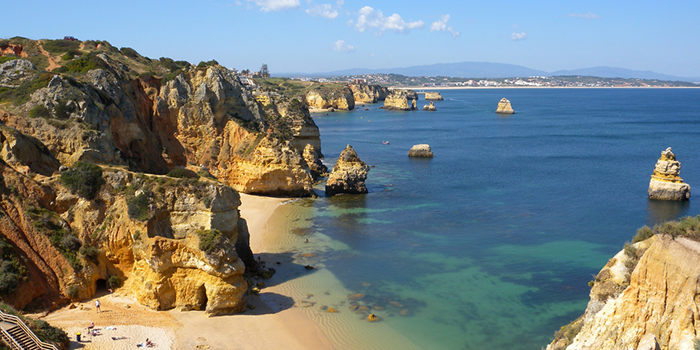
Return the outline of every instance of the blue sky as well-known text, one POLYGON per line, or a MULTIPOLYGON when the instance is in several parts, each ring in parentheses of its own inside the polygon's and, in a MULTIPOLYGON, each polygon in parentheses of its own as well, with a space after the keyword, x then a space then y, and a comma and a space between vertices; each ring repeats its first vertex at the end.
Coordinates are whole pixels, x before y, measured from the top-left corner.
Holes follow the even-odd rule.
POLYGON ((55 38, 71 35, 81 39, 107 40, 116 47, 128 46, 151 58, 168 57, 193 63, 213 59, 230 68, 257 70, 265 62, 272 73, 287 72, 322 72, 352 68, 392 68, 427 64, 472 61, 516 64, 547 71, 605 66, 644 70, 686 77, 700 77, 700 1, 538 1, 418 1, 286 0, 58 1, 7 1, 2 5, 3 19, 0 25, 0 37, 24 36, 32 39, 55 38))

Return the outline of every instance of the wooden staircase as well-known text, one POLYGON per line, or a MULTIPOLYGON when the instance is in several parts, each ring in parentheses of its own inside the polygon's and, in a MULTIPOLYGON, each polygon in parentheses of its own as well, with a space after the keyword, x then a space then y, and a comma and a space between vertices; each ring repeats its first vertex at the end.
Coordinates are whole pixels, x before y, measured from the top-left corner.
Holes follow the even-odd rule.
POLYGON ((17 316, 11 315, 1 312, 0 313, 0 337, 4 343, 14 350, 58 350, 55 346, 41 341, 17 316))

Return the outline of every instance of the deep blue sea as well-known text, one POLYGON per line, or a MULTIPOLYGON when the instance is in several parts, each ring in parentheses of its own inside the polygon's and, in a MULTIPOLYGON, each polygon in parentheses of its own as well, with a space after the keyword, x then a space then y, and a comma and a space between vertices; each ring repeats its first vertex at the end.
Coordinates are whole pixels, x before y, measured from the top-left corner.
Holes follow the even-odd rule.
MULTIPOLYGON (((622 246, 633 237, 638 227, 700 213, 695 197, 684 203, 648 201, 647 189, 654 166, 662 151, 671 146, 682 166, 681 177, 693 187, 700 184, 700 89, 470 89, 440 91, 445 100, 436 102, 437 112, 412 111, 406 112, 379 110, 380 105, 357 105, 355 111, 312 115, 321 132, 322 151, 330 168, 347 143, 352 145, 362 160, 372 166, 367 179, 368 194, 325 197, 321 185, 317 191, 320 197, 291 204, 312 212, 303 225, 290 232, 313 241, 321 236, 340 244, 344 249, 322 249, 318 262, 350 292, 367 294, 360 304, 375 307, 383 323, 421 349, 541 349, 552 339, 554 332, 583 313, 588 299, 589 281, 622 246), (436 157, 430 159, 409 158, 406 151, 418 143, 429 143, 436 157), (507 117, 493 113, 501 97, 509 98, 516 113, 507 117)), ((348 302, 340 302, 341 312, 349 313, 348 302)), ((426 103, 421 96, 418 107, 426 103)))

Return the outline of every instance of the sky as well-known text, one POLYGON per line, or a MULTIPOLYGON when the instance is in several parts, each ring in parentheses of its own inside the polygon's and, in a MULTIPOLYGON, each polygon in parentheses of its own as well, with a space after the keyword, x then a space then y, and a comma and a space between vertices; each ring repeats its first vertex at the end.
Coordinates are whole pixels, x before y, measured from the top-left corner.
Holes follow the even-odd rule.
POLYGON ((35 39, 55 39, 70 35, 82 40, 105 40, 117 47, 130 47, 150 58, 168 57, 193 63, 214 59, 228 68, 258 70, 264 62, 272 74, 287 73, 316 73, 355 68, 382 69, 470 61, 514 64, 550 72, 558 70, 606 66, 651 71, 684 77, 700 77, 700 0, 673 1, 639 0, 634 2, 613 0, 597 1, 550 0, 546 1, 422 0, 385 1, 319 0, 195 0, 45 1, 4 1, 2 6, 3 18, 0 22, 0 38, 19 36, 35 39))

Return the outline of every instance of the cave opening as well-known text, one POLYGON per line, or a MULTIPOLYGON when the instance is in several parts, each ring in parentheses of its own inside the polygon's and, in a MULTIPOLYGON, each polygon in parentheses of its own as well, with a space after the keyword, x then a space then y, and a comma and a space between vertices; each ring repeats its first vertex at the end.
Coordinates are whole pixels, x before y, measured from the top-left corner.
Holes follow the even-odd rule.
POLYGON ((105 279, 98 279, 95 283, 95 296, 98 297, 103 296, 109 294, 107 284, 107 280, 105 279))
POLYGON ((199 309, 200 310, 206 310, 207 306, 208 300, 206 292, 206 289, 204 285, 201 285, 198 291, 199 309))

